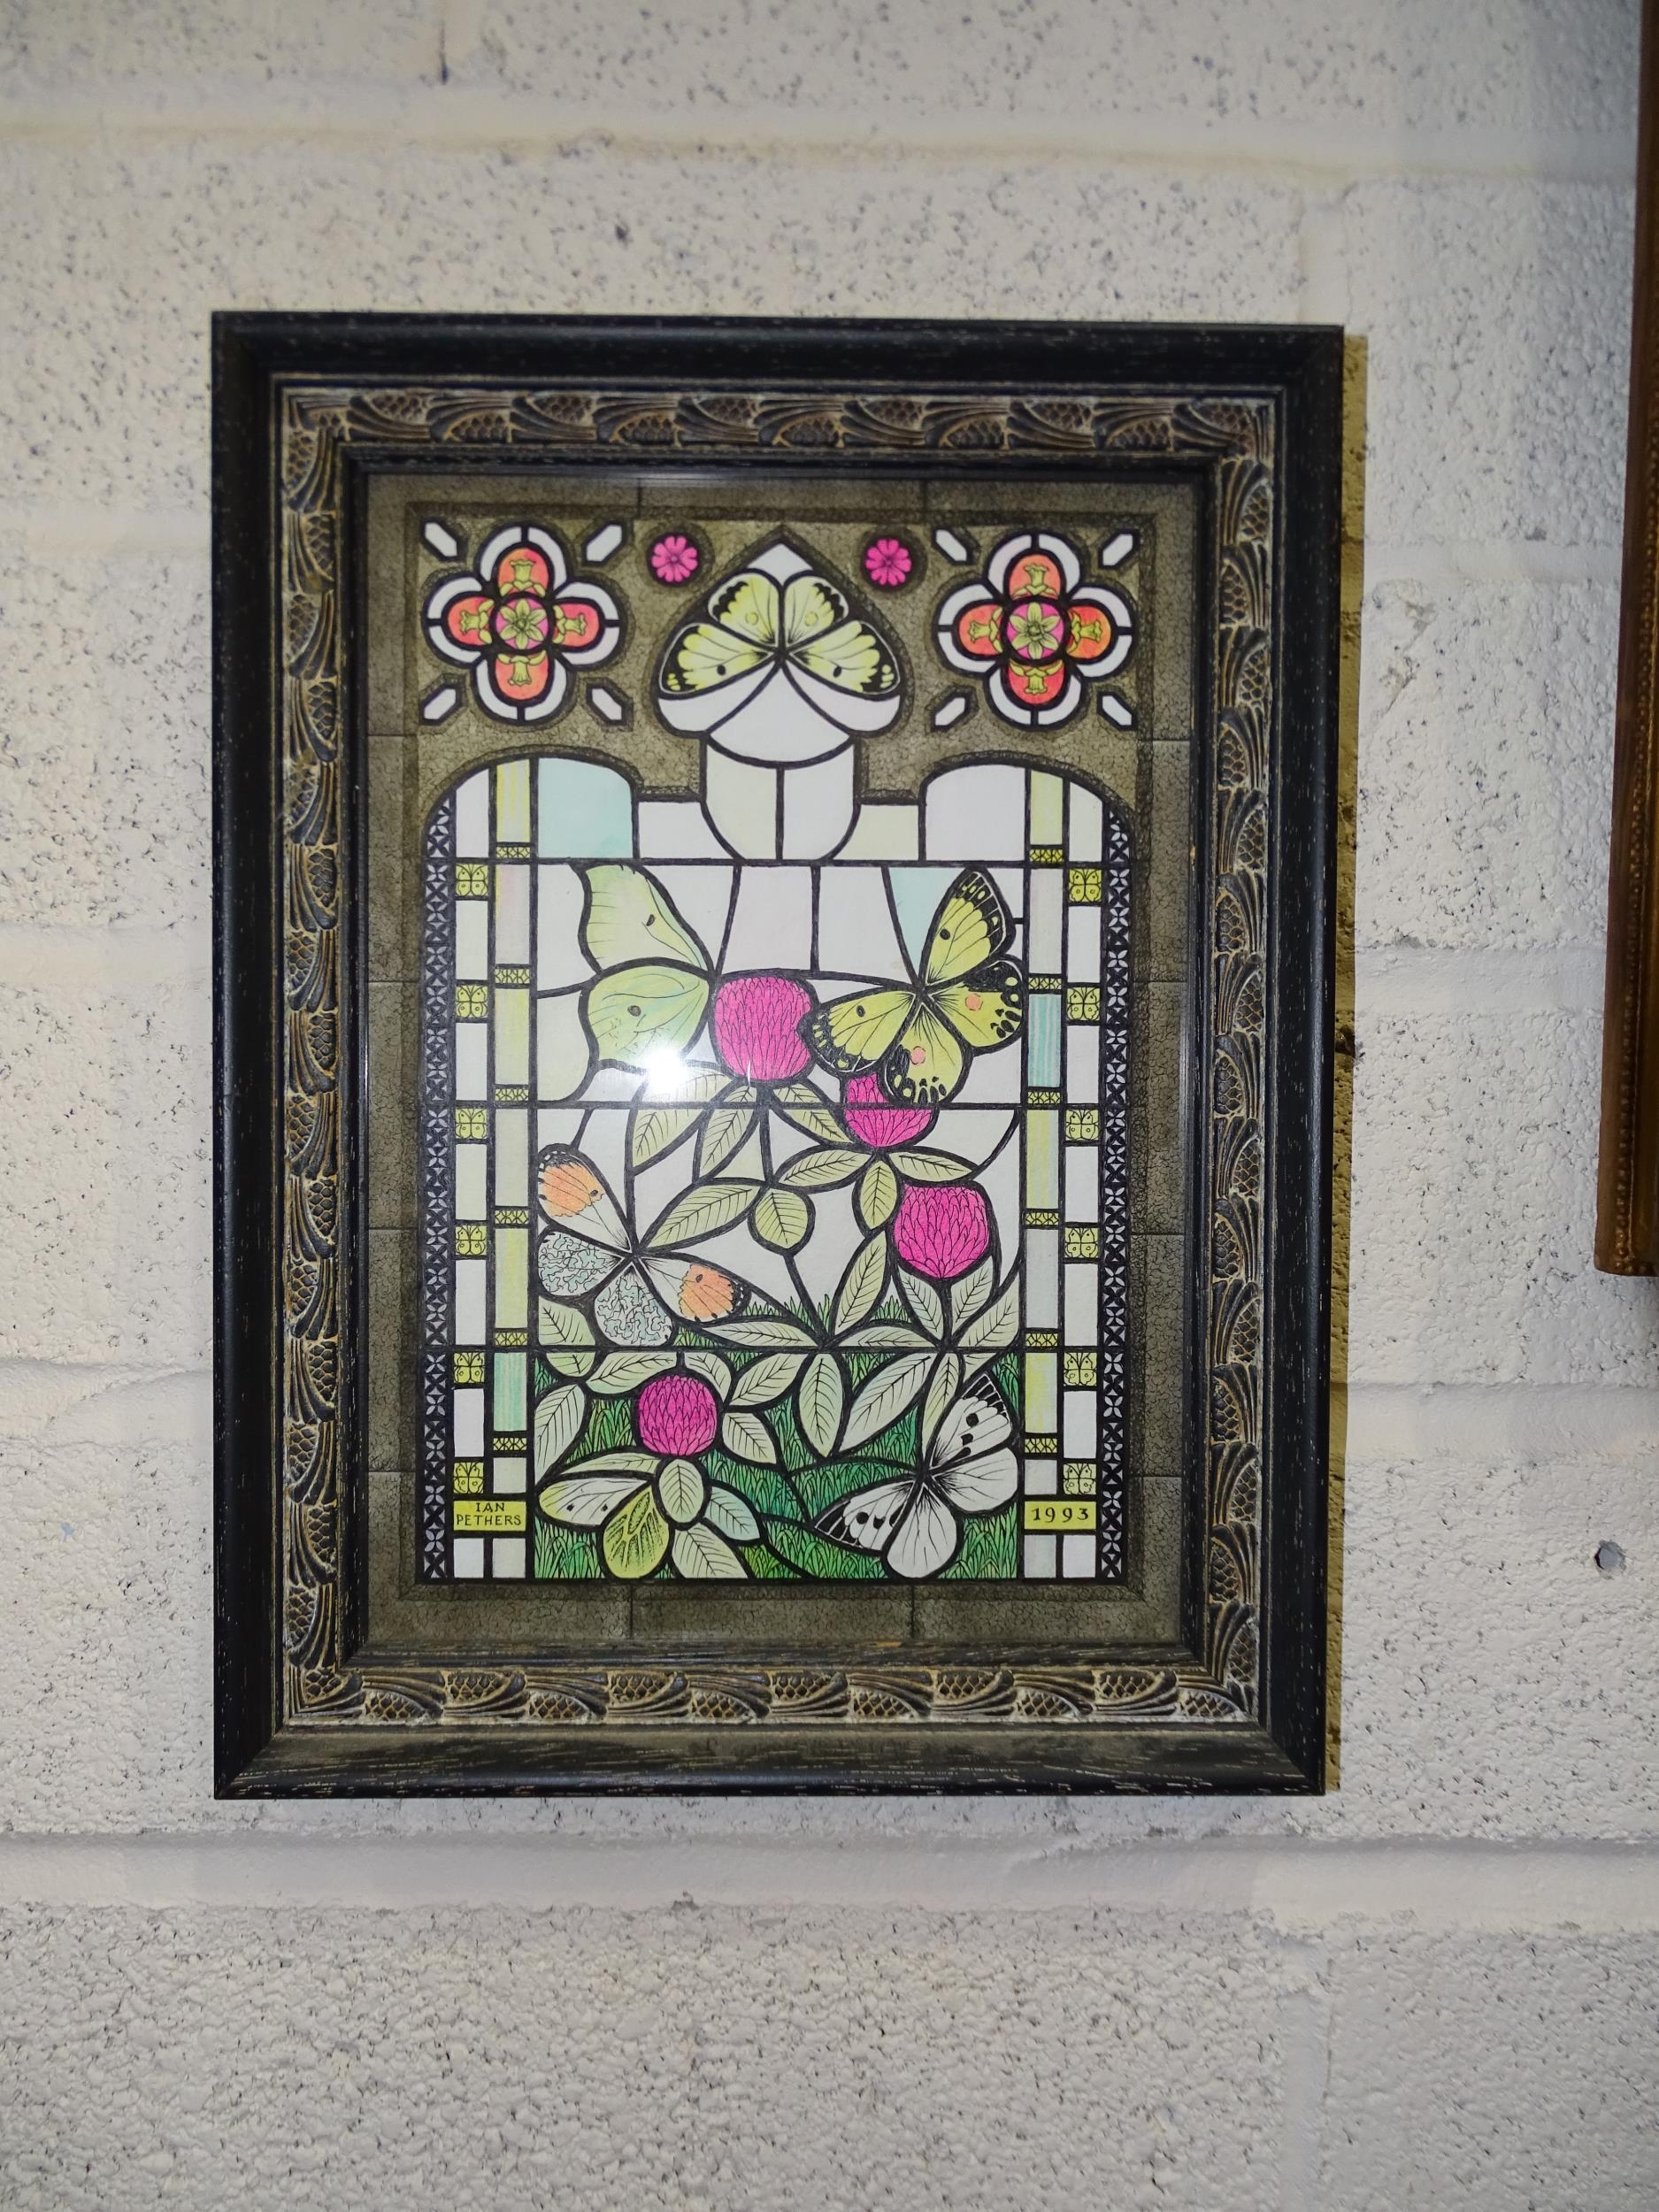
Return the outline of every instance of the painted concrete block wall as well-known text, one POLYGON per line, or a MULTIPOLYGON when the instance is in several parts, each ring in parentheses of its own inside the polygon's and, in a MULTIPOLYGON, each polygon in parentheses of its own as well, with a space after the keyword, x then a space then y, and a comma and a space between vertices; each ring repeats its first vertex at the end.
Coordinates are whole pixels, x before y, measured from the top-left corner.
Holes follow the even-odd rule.
POLYGON ((1632 0, 0 0, 0 2203, 22 2208, 526 2205, 1039 2208, 1082 2203, 1611 2212, 1659 2202, 1659 1727, 1658 1299, 1588 1266, 1623 442, 1636 27, 1632 0), (219 1807, 210 1798, 207 314, 227 305, 1341 319, 1368 342, 1367 527, 1356 783, 1356 1079, 1346 1422, 1341 1790, 1322 1802, 219 1807))

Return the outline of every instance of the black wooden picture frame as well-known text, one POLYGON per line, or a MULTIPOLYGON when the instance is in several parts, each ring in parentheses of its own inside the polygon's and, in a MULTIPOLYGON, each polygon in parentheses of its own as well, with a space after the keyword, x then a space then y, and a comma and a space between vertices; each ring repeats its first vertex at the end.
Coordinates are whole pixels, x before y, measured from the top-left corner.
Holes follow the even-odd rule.
POLYGON ((216 1782, 220 1796, 594 1792, 1318 1792, 1325 1783, 1333 892, 1342 337, 1331 328, 233 314, 213 332, 216 1374, 216 1782), (1198 524, 1192 1054, 1179 1637, 1161 1644, 831 1647, 733 1651, 693 1637, 624 1651, 444 1649, 442 1634, 404 1649, 372 1634, 364 1431, 366 1320, 364 682, 367 485, 375 474, 533 470, 545 461, 718 469, 757 461, 825 470, 1099 470, 1194 486, 1198 524))

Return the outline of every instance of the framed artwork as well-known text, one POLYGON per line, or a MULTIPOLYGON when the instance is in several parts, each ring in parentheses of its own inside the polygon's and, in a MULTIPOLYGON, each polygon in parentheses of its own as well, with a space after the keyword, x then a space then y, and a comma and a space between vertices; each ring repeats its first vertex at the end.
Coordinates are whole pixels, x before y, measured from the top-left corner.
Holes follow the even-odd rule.
POLYGON ((1659 1272, 1659 20, 1653 0, 1647 0, 1643 19, 1631 383, 1623 584, 1617 705, 1595 1261, 1601 1270, 1627 1276, 1659 1272))
POLYGON ((624 1790, 1318 1789, 1323 1784, 1332 889, 1341 334, 1325 330, 228 316, 214 334, 218 968, 218 1779, 223 1794, 624 1790))

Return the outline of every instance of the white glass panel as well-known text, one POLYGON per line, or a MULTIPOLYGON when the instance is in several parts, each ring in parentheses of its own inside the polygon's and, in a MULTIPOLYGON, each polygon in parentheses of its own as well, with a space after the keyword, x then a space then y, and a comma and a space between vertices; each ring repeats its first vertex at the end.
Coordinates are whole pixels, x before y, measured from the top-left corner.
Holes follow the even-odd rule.
POLYGON ((496 928, 495 959, 497 965, 527 965, 530 958, 530 868, 523 864, 503 864, 495 869, 495 909, 496 928))
POLYGON ((1025 1293, 1025 1318, 1027 1328, 1051 1329, 1058 1325, 1057 1296, 1058 1233, 1052 1229, 1026 1230, 1025 1240, 1027 1272, 1025 1293))
POLYGON ((593 968, 581 950, 579 935, 586 891, 582 877, 572 866, 544 864, 536 870, 535 969, 538 987, 544 990, 559 989, 588 979, 593 968))
POLYGON ((1064 1394, 1064 1409, 1062 1448, 1067 1458, 1091 1459, 1095 1456, 1097 1432, 1097 1400, 1093 1391, 1068 1391, 1064 1394))
POLYGON ((481 1389, 457 1389, 453 1400, 453 1441, 456 1455, 459 1457, 482 1456, 484 1448, 485 1394, 481 1389))
POLYGON ((778 867, 741 872, 726 967, 728 972, 776 969, 808 970, 811 964, 812 872, 809 867, 778 867))
POLYGON ((1093 1025, 1076 1024, 1066 1026, 1064 1094, 1068 1104, 1086 1104, 1098 1101, 1100 1033, 1093 1025))
POLYGON ((457 1579, 483 1579, 485 1547, 483 1539, 477 1537, 457 1537, 452 1548, 453 1572, 457 1579))
POLYGON ((933 779, 925 795, 925 841, 929 860, 957 859, 964 861, 1018 860, 1025 851, 1025 772, 1002 764, 982 764, 949 772, 933 779))
POLYGON ((1069 1533, 1061 1540, 1062 1556, 1061 1568, 1062 1575, 1068 1579, 1093 1578, 1096 1571, 1097 1540, 1094 1532, 1083 1533, 1069 1533))
POLYGON ((482 1344, 486 1334, 487 1262, 481 1259, 463 1259, 456 1261, 455 1340, 458 1345, 482 1344))
POLYGON ((918 823, 917 808, 904 804, 867 803, 860 809, 851 833, 839 856, 841 860, 915 860, 918 851, 918 823))
POLYGON ((1027 925, 1027 952, 1033 973, 1056 975, 1062 972, 1062 918, 1064 908, 1064 873, 1060 869, 1033 869, 1031 873, 1030 910, 1027 925))
POLYGON ((1099 1340, 1099 1285, 1097 1267, 1091 1263, 1068 1263, 1064 1269, 1065 1342, 1074 1346, 1094 1346, 1099 1340))
POLYGON ((475 1100, 486 1098, 488 1089, 488 1026, 483 1022, 460 1022, 456 1025, 456 1089, 458 1099, 475 1100))
POLYGON ((1094 1147, 1068 1147, 1065 1155, 1065 1214, 1068 1220, 1077 1222, 1094 1222, 1099 1219, 1100 1200, 1099 1155, 1094 1147))
POLYGON ((489 856, 489 772, 485 770, 469 779, 457 790, 455 800, 456 823, 456 852, 459 858, 484 858, 489 856))
POLYGON ((458 1219, 480 1220, 486 1217, 488 1210, 487 1184, 488 1148, 484 1144, 463 1143, 456 1147, 456 1213, 458 1219))
POLYGON ((459 979, 487 979, 489 971, 488 931, 489 906, 485 899, 468 898, 456 902, 456 973, 459 979))
POLYGON ((519 1208, 528 1205, 528 1114, 526 1109, 498 1109, 495 1117, 495 1194, 496 1206, 519 1208))
POLYGON ((1103 809, 1100 798, 1073 783, 1068 792, 1070 823, 1067 858, 1075 863, 1098 862, 1101 858, 1103 820, 1103 809))
POLYGON ((1025 1576, 1031 1579, 1053 1579, 1056 1574, 1056 1540, 1052 1534, 1027 1533, 1023 1540, 1025 1576))
POLYGON ((1101 972, 1101 908, 1077 905, 1068 912, 1065 976, 1069 983, 1099 982, 1101 972))

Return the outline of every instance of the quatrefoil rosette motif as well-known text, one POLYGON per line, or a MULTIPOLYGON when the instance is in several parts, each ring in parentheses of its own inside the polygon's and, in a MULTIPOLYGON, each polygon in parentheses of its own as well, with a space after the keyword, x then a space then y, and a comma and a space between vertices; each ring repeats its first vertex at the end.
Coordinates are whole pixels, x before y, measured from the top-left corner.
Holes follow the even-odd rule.
POLYGON ((993 710, 1005 721, 1025 729, 1050 729, 1070 720, 1083 704, 1087 687, 1122 669, 1134 646, 1134 617, 1124 595, 1110 587, 1082 584, 1079 555, 1065 539, 1050 532, 1023 532, 1004 538, 990 558, 984 576, 949 592, 934 617, 937 649, 949 665, 983 682, 993 710))
POLYGON ((428 596, 423 614, 428 640, 438 654, 470 668, 478 703, 495 718, 515 723, 540 722, 554 715, 565 702, 572 670, 591 669, 611 658, 621 639, 621 616, 614 597, 597 583, 571 578, 569 563, 557 540, 545 529, 521 524, 499 529, 480 549, 475 571, 439 581, 428 596))

